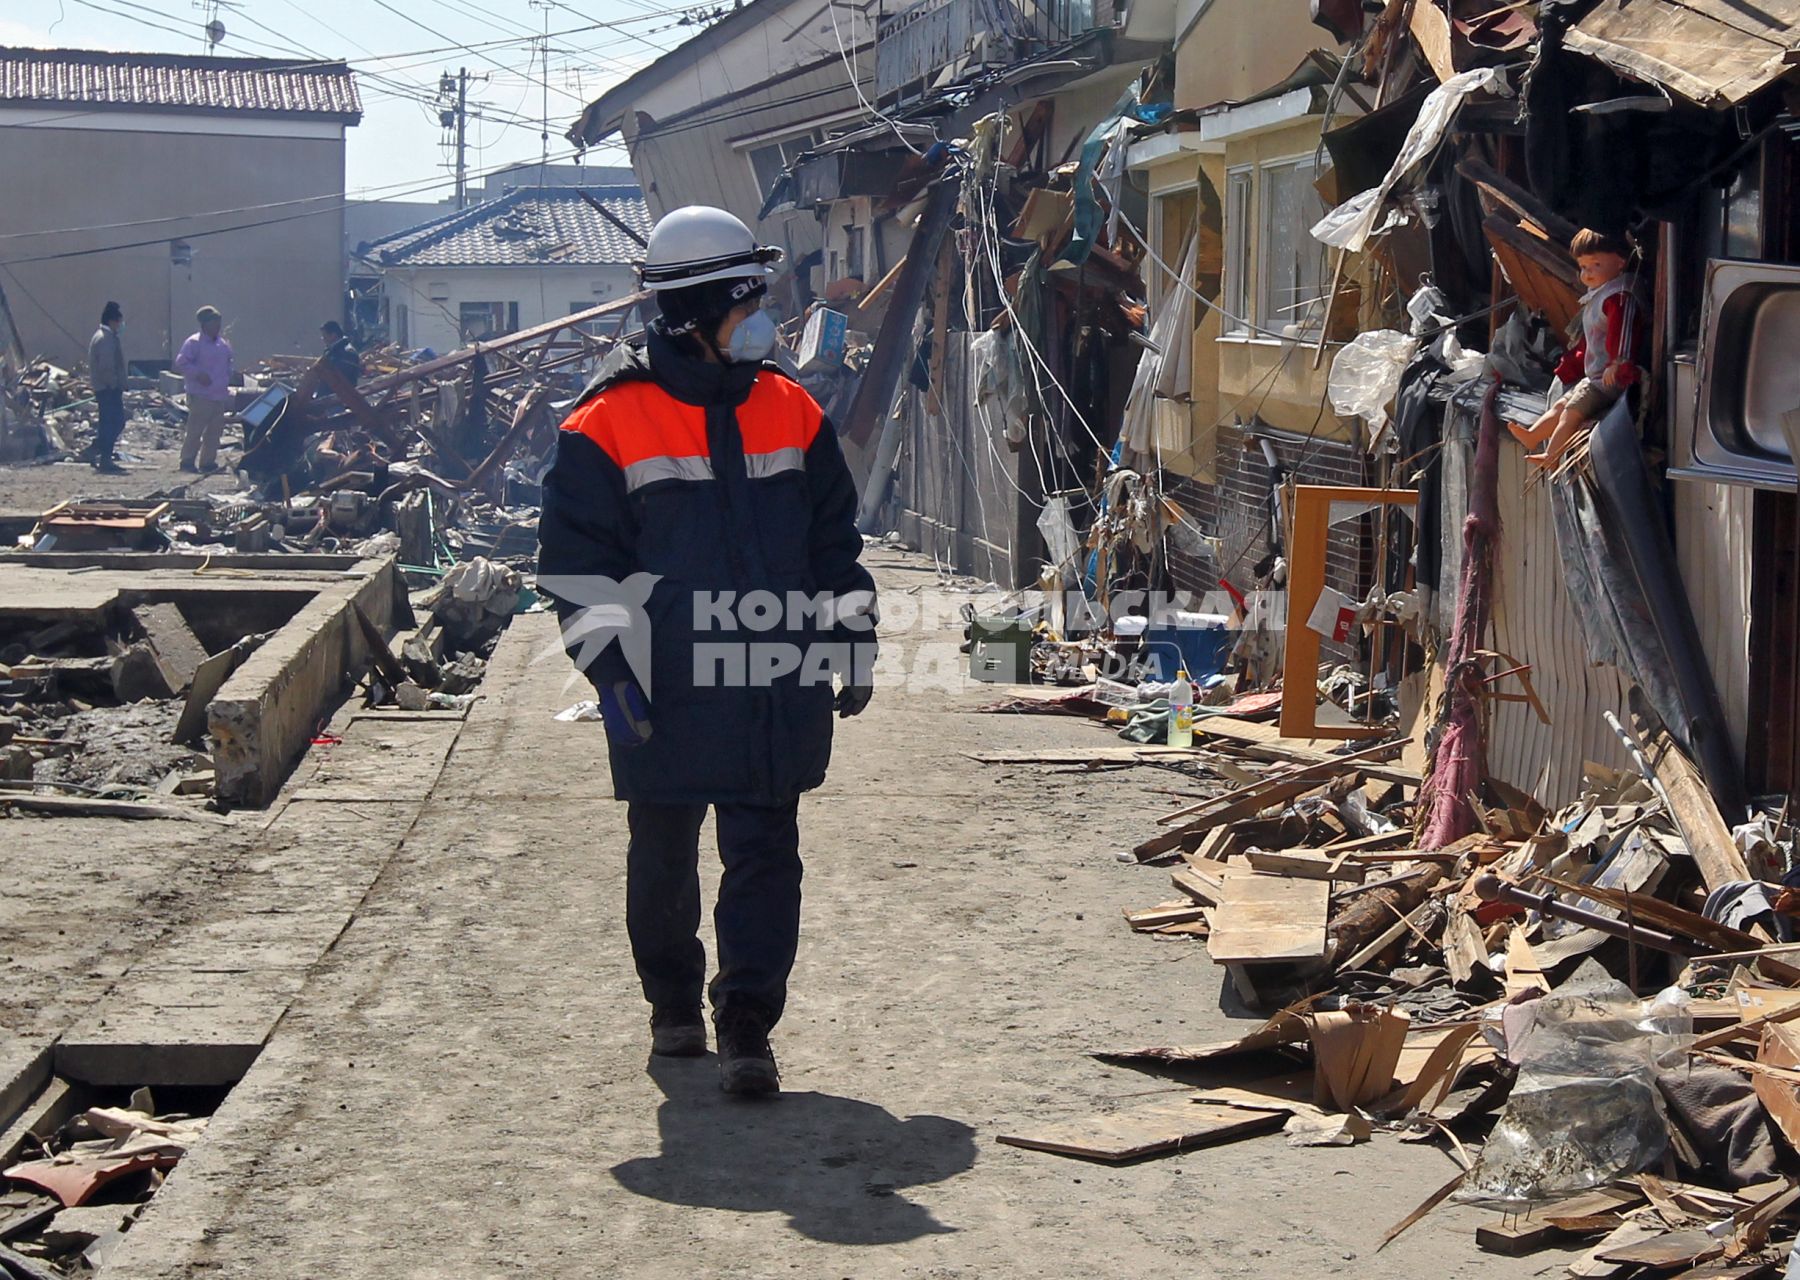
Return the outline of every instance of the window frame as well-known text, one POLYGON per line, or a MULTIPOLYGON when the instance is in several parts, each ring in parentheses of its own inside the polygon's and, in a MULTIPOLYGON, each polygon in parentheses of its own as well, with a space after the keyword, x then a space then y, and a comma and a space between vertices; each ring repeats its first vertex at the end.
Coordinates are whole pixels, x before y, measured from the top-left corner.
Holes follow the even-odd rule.
POLYGON ((1222 300, 1221 337, 1244 339, 1256 336, 1254 327, 1261 322, 1253 309, 1250 268, 1259 237, 1258 165, 1253 162, 1226 167, 1224 202, 1224 269, 1221 293, 1222 300))
POLYGON ((777 137, 758 139, 754 145, 745 145, 741 149, 751 174, 752 182, 760 196, 766 199, 775 179, 801 154, 818 146, 823 140, 824 131, 820 126, 777 137), (754 156, 774 149, 780 162, 779 167, 766 186, 756 166, 754 156))
MULTIPOLYGON (((1293 299, 1279 306, 1269 292, 1273 284, 1270 267, 1273 237, 1269 233, 1273 207, 1268 179, 1275 170, 1296 170, 1302 174, 1302 186, 1316 194, 1318 167, 1316 151, 1261 161, 1255 165, 1257 190, 1255 222, 1257 237, 1254 323, 1266 333, 1256 335, 1271 341, 1279 341, 1269 335, 1277 333, 1292 338, 1316 335, 1325 320, 1322 307, 1313 307, 1307 320, 1293 299)), ((1320 261, 1318 276, 1320 302, 1324 304, 1326 287, 1324 245, 1315 241, 1320 261)), ((1311 240, 1309 222, 1298 231, 1303 238, 1311 240)))
POLYGON ((1152 247, 1168 266, 1168 273, 1151 261, 1147 289, 1147 300, 1153 315, 1169 300, 1176 296, 1179 288, 1169 277, 1180 271, 1182 264, 1164 252, 1168 247, 1166 213, 1169 202, 1191 197, 1193 220, 1197 224, 1199 219, 1200 199, 1198 176, 1193 180, 1151 192, 1147 233, 1152 247))

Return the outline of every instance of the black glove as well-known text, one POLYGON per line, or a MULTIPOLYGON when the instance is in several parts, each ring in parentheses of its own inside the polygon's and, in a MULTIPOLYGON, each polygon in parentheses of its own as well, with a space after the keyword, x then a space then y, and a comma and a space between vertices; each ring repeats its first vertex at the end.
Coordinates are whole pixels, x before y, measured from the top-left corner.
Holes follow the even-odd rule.
POLYGON ((872 685, 862 685, 846 684, 840 689, 835 698, 834 705, 840 719, 858 715, 866 708, 872 698, 874 690, 872 685))

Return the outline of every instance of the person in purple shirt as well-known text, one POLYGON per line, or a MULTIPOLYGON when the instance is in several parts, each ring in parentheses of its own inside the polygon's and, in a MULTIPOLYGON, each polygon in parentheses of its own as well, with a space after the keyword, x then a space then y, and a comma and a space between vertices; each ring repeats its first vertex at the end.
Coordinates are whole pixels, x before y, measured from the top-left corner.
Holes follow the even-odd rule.
POLYGON ((217 308, 207 304, 195 313, 201 329, 185 340, 174 362, 174 369, 183 375, 188 409, 187 430, 181 458, 181 470, 189 472, 211 472, 217 468, 216 457, 228 409, 233 399, 230 386, 233 358, 231 346, 221 337, 222 315, 217 308))

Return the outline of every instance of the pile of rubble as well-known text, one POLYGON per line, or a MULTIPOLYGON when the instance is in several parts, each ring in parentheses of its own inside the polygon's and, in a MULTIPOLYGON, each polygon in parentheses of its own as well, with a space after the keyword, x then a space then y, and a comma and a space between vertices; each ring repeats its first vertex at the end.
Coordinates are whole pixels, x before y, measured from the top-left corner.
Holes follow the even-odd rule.
MULTIPOLYGON (((103 627, 65 621, 22 634, 0 635, 0 807, 78 813, 161 814, 174 797, 207 797, 212 789, 211 762, 203 746, 205 706, 219 684, 195 679, 211 658, 175 604, 140 605, 103 627)), ((234 647, 247 656, 260 637, 234 647)))
POLYGON ((497 641, 516 612, 536 604, 518 569, 478 557, 452 566, 433 586, 413 598, 414 611, 427 620, 415 630, 401 632, 387 643, 372 626, 364 629, 374 660, 366 690, 367 706, 394 705, 405 711, 462 710, 473 701, 497 641))
MULTIPOLYGON (((1477 1235, 1482 1247, 1512 1254, 1550 1246, 1585 1250, 1570 1275, 1707 1274, 1772 1275, 1800 1229, 1800 904, 1794 825, 1778 810, 1729 827, 1689 759, 1645 707, 1618 730, 1635 768, 1590 766, 1582 795, 1554 813, 1492 778, 1465 799, 1475 830, 1436 849, 1421 837, 1433 807, 1433 765, 1422 744, 1395 734, 1348 746, 1283 738, 1272 723, 1275 698, 1224 694, 1224 706, 1197 709, 1192 749, 1147 744, 1041 753, 1042 760, 1175 764, 1212 784, 1171 808, 1122 860, 1166 868, 1174 897, 1125 913, 1130 928, 1162 938, 1202 939, 1242 1004, 1277 1011, 1249 1034, 1225 1043, 1104 1050, 1102 1059, 1179 1076, 1192 1094, 1070 1123, 1023 1128, 1003 1142, 1095 1159, 1122 1160, 1281 1130, 1291 1146, 1348 1145, 1381 1136, 1440 1144, 1462 1171, 1387 1236, 1389 1240, 1450 1198, 1501 1210, 1477 1235)), ((1128 719, 1089 688, 1022 693, 999 706, 1128 719)))
POLYGON ((23 1280, 89 1274, 101 1268, 174 1168, 205 1131, 208 1118, 179 1112, 159 1113, 152 1091, 138 1088, 123 1106, 90 1106, 40 1134, 27 1129, 5 1150, 4 1189, 0 1191, 0 1274, 23 1280))
MULTIPOLYGON (((39 359, 25 365, 16 376, 10 376, 10 365, 0 366, 0 464, 49 463, 82 456, 93 442, 99 411, 87 378, 39 359)), ((160 379, 131 377, 123 397, 127 418, 135 432, 149 431, 159 446, 177 446, 184 430, 185 408, 160 379)))

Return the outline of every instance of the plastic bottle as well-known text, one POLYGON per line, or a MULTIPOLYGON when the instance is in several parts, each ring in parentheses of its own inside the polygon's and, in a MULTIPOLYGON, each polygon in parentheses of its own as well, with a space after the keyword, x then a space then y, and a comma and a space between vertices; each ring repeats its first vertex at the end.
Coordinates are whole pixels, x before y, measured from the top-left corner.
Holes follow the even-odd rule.
POLYGON ((1194 689, 1184 668, 1179 671, 1170 689, 1167 738, 1168 745, 1175 747, 1188 747, 1192 745, 1194 689))

